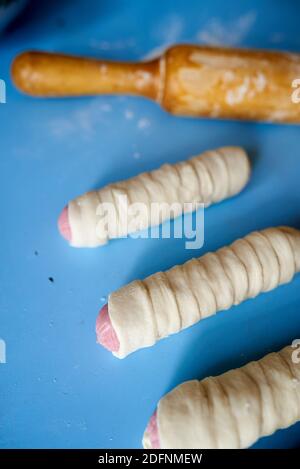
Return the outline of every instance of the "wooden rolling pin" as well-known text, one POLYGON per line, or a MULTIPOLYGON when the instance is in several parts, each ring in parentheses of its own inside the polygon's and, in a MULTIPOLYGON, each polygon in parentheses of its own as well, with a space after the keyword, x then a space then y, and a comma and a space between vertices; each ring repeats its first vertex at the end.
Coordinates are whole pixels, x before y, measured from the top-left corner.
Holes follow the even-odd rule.
POLYGON ((111 94, 141 95, 156 101, 166 110, 177 115, 218 117, 223 118, 259 120, 300 123, 300 104, 292 103, 292 82, 300 76, 300 55, 282 52, 179 45, 169 49, 160 58, 148 62, 132 63, 111 62, 70 56, 36 52, 26 52, 15 58, 12 67, 13 81, 20 90, 33 96, 52 97, 111 94))

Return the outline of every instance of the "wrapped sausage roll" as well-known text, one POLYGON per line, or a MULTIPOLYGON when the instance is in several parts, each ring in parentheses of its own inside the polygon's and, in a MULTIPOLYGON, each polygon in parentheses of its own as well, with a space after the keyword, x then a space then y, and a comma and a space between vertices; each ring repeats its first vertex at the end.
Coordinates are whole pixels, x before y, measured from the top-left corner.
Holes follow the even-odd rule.
POLYGON ((226 310, 249 298, 253 298, 262 292, 266 292, 290 281, 300 269, 300 231, 287 227, 277 227, 251 233, 244 238, 236 241, 228 247, 224 247, 215 252, 208 253, 197 259, 193 259, 181 265, 176 266, 165 272, 160 272, 148 277, 144 281, 137 280, 112 293, 109 297, 108 302, 98 315, 96 326, 98 342, 110 350, 120 359, 141 348, 152 346, 159 340, 184 329, 222 310, 226 310))
POLYGON ((300 361, 292 359, 295 351, 292 347, 286 347, 278 353, 272 353, 258 361, 252 362, 241 368, 230 371, 216 377, 209 377, 201 381, 194 380, 183 383, 162 398, 158 404, 157 409, 150 421, 144 434, 143 443, 144 448, 181 449, 240 449, 249 447, 261 437, 269 435, 279 429, 289 427, 300 419, 300 361))
POLYGON ((171 217, 176 217, 185 212, 193 211, 197 208, 197 204, 202 203, 208 206, 239 193, 247 183, 250 175, 250 167, 248 158, 244 150, 238 147, 225 147, 206 152, 188 160, 173 165, 167 164, 156 170, 148 173, 144 173, 127 180, 111 184, 99 190, 87 193, 69 202, 59 217, 58 225, 61 234, 73 247, 95 247, 105 244, 111 239, 126 236, 133 232, 145 229, 152 225, 156 225, 171 217), (153 204, 161 204, 172 208, 172 210, 160 211, 159 205, 157 215, 153 216, 153 204), (144 213, 134 210, 130 211, 128 206, 136 203, 143 204, 145 209, 144 213), (109 206, 115 212, 115 217, 105 213, 109 206))

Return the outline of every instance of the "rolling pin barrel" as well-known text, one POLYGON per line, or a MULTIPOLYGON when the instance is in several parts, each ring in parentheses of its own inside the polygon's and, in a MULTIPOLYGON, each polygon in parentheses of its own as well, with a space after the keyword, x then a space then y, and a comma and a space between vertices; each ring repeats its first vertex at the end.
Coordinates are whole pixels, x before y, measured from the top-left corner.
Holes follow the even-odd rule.
POLYGON ((22 91, 33 96, 44 96, 49 97, 112 94, 140 95, 155 100, 166 110, 177 115, 213 117, 235 119, 257 120, 300 123, 300 104, 293 103, 292 96, 293 91, 292 84, 296 78, 300 78, 300 55, 282 52, 181 45, 169 49, 159 58, 150 62, 131 63, 111 62, 69 56, 35 52, 23 53, 16 58, 12 66, 12 77, 17 87, 22 91))

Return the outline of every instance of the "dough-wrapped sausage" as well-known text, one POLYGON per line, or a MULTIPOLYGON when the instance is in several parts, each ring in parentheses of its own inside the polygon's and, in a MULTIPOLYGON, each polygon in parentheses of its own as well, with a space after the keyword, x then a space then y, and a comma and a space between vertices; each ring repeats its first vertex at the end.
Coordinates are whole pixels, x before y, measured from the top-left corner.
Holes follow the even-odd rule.
POLYGON ((105 244, 111 239, 126 236, 136 231, 145 229, 186 212, 194 211, 200 202, 208 206, 239 193, 247 183, 250 175, 250 167, 248 158, 244 150, 238 147, 223 147, 172 165, 166 164, 154 171, 142 174, 127 180, 111 184, 99 190, 87 193, 69 202, 60 216, 58 223, 61 234, 73 247, 95 247, 105 244), (130 210, 129 205, 133 208, 135 204, 143 204, 144 211, 130 210), (112 212, 108 213, 108 205, 112 212))
POLYGON ((300 420, 300 365, 299 360, 292 360, 295 349, 287 347, 277 353, 272 353, 258 361, 249 363, 244 367, 230 371, 216 377, 209 377, 201 381, 194 380, 183 383, 162 398, 144 433, 143 444, 144 448, 181 449, 185 448, 202 449, 240 449, 249 447, 260 438, 271 434, 278 429, 285 428, 300 420))
POLYGON ((271 290, 280 285, 289 282, 300 269, 300 231, 287 227, 277 227, 254 232, 228 246, 207 254, 197 259, 193 259, 182 265, 176 266, 167 271, 154 274, 141 281, 135 281, 109 295, 108 304, 98 316, 96 327, 98 342, 113 352, 115 356, 122 358, 138 349, 151 346, 161 339, 188 327, 222 310, 227 309, 259 294, 271 290))

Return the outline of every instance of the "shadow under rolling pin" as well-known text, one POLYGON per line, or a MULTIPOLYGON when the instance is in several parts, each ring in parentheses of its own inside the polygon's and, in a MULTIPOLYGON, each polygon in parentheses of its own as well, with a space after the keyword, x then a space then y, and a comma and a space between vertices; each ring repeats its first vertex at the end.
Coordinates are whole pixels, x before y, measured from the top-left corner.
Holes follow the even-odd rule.
POLYGON ((292 97, 293 89, 292 84, 295 79, 300 78, 300 54, 259 50, 236 49, 185 45, 178 45, 169 49, 160 57, 149 62, 130 63, 122 62, 112 62, 93 59, 39 52, 26 52, 16 57, 12 65, 12 78, 18 89, 32 96, 47 97, 58 97, 111 94, 139 95, 156 101, 166 110, 174 114, 185 116, 255 120, 300 123, 300 105, 293 102, 292 97))

